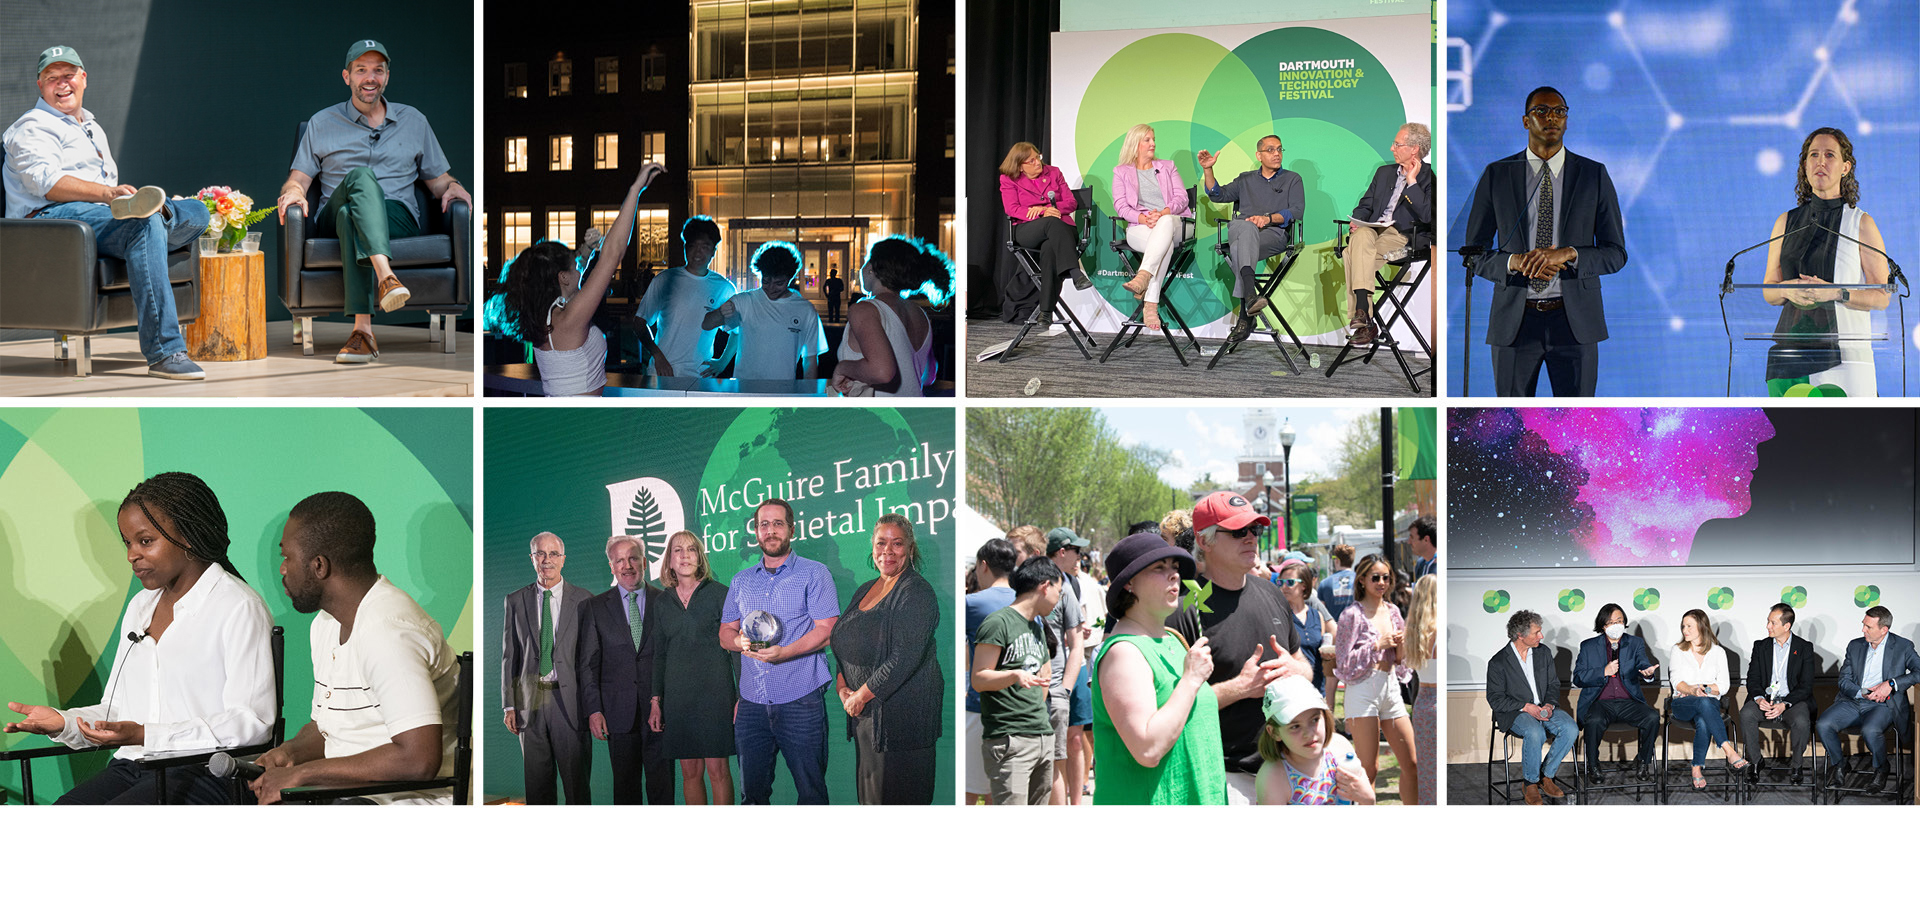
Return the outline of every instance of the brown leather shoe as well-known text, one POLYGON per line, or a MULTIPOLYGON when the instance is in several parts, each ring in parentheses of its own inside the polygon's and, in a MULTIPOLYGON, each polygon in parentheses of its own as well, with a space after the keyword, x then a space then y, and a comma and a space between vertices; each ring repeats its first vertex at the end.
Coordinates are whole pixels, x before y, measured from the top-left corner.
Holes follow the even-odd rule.
POLYGON ((1523 798, 1526 804, 1536 806, 1544 804, 1540 793, 1539 786, 1533 783, 1525 783, 1523 790, 1523 798))
POLYGON ((382 312, 391 312, 405 305, 410 298, 410 292, 394 275, 389 275, 381 280, 378 287, 380 297, 378 305, 382 312))
POLYGON ((1548 777, 1543 777, 1540 786, 1542 792, 1548 797, 1557 799, 1565 797, 1564 791, 1555 783, 1554 778, 1548 777))
POLYGON ((379 354, 377 343, 370 333, 354 330, 343 348, 336 354, 335 363, 340 364, 366 364, 378 358, 379 354))
POLYGON ((1373 343, 1377 335, 1376 329, 1373 323, 1370 310, 1365 307, 1358 307, 1350 318, 1349 327, 1349 343, 1353 345, 1363 345, 1373 343))

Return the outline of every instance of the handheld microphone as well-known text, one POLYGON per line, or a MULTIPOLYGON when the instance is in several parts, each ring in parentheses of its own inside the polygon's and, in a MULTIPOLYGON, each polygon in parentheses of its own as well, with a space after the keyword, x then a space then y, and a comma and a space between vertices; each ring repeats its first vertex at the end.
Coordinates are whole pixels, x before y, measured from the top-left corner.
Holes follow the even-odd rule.
POLYGON ((251 781, 264 774, 264 767, 254 763, 237 759, 225 752, 217 752, 209 759, 207 766, 208 772, 216 778, 237 777, 244 781, 251 781))

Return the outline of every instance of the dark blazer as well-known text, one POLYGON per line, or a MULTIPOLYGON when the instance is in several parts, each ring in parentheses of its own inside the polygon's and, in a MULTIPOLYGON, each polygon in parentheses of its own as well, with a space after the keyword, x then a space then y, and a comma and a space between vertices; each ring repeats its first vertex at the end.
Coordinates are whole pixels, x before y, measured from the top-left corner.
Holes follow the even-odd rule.
MULTIPOLYGON (((1787 672, 1788 692, 1784 700, 1793 705, 1812 703, 1812 687, 1818 671, 1818 656, 1811 643, 1795 633, 1790 638, 1787 672)), ((1747 696, 1750 700, 1763 697, 1772 678, 1775 642, 1768 636, 1754 642, 1746 675, 1747 696)))
MULTIPOLYGON (((1885 638, 1881 669, 1882 679, 1892 679, 1894 687, 1893 693, 1888 702, 1892 709, 1896 725, 1906 723, 1910 717, 1910 705, 1906 695, 1907 690, 1920 681, 1920 655, 1916 655, 1915 645, 1912 640, 1890 633, 1885 638)), ((1840 698, 1851 700, 1864 685, 1860 683, 1868 645, 1863 636, 1852 640, 1847 647, 1840 677, 1840 698)))
MULTIPOLYGON (((1394 212, 1394 224, 1397 230, 1408 236, 1408 257, 1424 255, 1435 241, 1434 201, 1436 196, 1433 167, 1423 162, 1414 184, 1407 186, 1394 212)), ((1398 164, 1389 163, 1378 168, 1368 188, 1353 211, 1351 218, 1353 222, 1371 222, 1376 220, 1389 202, 1398 176, 1398 164)))
MULTIPOLYGON (((626 734, 644 728, 651 702, 654 659, 653 629, 644 627, 640 648, 634 648, 618 585, 588 601, 586 609, 590 631, 582 638, 584 670, 582 678, 583 708, 588 716, 598 711, 606 717, 608 732, 626 734)), ((644 614, 653 591, 642 585, 640 605, 644 614)))
MULTIPOLYGON (((1581 688, 1576 715, 1576 721, 1584 726, 1589 712, 1606 682, 1605 669, 1608 663, 1608 640, 1603 633, 1583 641, 1578 652, 1573 674, 1573 684, 1581 688)), ((1638 672, 1655 664, 1644 640, 1636 635, 1630 633, 1622 635, 1619 652, 1620 674, 1632 700, 1646 706, 1643 686, 1658 683, 1659 673, 1651 677, 1643 677, 1638 672)))
MULTIPOLYGON (((1494 721, 1505 730, 1527 704, 1533 702, 1527 688, 1527 680, 1509 641, 1490 659, 1487 669, 1487 699, 1494 713, 1494 721)), ((1543 643, 1529 654, 1542 705, 1560 703, 1561 686, 1553 662, 1551 649, 1543 643)))
MULTIPOLYGON (((504 608, 504 634, 502 648, 502 701, 504 706, 518 710, 524 723, 525 714, 538 707, 539 653, 540 590, 531 584, 507 595, 504 608)), ((580 659, 581 640, 589 628, 582 623, 585 607, 594 595, 569 581, 563 581, 561 613, 554 625, 553 667, 559 685, 550 698, 562 720, 570 728, 585 730, 587 718, 581 708, 580 659)))
MULTIPOLYGON (((1578 342, 1596 343, 1608 337, 1601 297, 1600 277, 1619 271, 1627 261, 1622 220, 1616 192, 1604 165, 1568 151, 1563 166, 1563 185, 1555 203, 1560 212, 1560 245, 1579 249, 1579 259, 1560 273, 1566 316, 1578 342)), ((1481 246, 1490 250, 1479 259, 1477 274, 1498 285, 1491 303, 1486 343, 1497 346, 1513 346, 1524 318, 1528 279, 1507 269, 1509 255, 1531 250, 1533 237, 1528 228, 1527 160, 1526 151, 1488 164, 1475 188, 1462 246, 1481 246)))
MULTIPOLYGON (((855 690, 865 684, 875 695, 862 712, 862 717, 873 716, 877 736, 875 749, 882 752, 932 747, 942 733, 942 723, 948 718, 943 705, 950 696, 937 660, 937 629, 940 605, 933 586, 917 572, 910 569, 903 573, 892 592, 870 611, 860 614, 856 608, 876 582, 870 581, 856 589, 840 622, 847 623, 853 615, 878 616, 883 620, 884 659, 876 665, 860 666, 849 663, 836 647, 835 658, 847 688, 855 690)), ((854 737, 855 719, 847 719, 848 738, 854 737)), ((844 632, 836 625, 835 638, 844 632)))

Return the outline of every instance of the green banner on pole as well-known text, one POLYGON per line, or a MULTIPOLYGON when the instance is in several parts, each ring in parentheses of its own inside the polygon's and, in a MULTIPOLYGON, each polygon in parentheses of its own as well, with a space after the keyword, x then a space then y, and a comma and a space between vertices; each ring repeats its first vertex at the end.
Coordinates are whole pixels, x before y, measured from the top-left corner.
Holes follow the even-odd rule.
POLYGON ((1296 494, 1293 498, 1293 508, 1289 538, 1295 544, 1310 544, 1319 542, 1318 520, 1319 515, 1317 494, 1296 494))
POLYGON ((1436 450, 1437 416, 1433 407, 1399 408, 1396 412, 1396 448, 1398 476, 1404 480, 1432 480, 1437 477, 1436 450))

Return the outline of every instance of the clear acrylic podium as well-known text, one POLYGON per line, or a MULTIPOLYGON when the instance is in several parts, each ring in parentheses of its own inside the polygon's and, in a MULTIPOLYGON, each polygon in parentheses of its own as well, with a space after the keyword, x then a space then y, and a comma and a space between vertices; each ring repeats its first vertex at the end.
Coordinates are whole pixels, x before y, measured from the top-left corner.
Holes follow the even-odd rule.
POLYGON ((1724 284, 1720 304, 1727 343, 1727 397, 1789 396, 1824 397, 1906 396, 1908 340, 1903 299, 1886 285, 1851 284, 1809 285, 1724 284))

